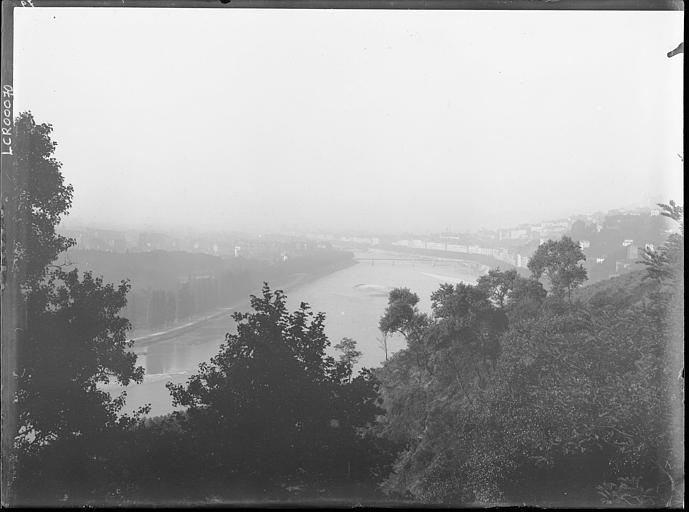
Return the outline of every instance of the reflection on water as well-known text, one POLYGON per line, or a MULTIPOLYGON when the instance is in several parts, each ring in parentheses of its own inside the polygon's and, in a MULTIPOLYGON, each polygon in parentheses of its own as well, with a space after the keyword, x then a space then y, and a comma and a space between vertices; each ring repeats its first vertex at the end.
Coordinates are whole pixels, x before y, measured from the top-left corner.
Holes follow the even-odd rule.
MULTIPOLYGON (((356 339, 359 349, 363 354, 358 366, 375 367, 385 360, 385 353, 380 343, 381 335, 378 329, 378 322, 386 306, 389 291, 396 287, 407 287, 420 296, 419 308, 424 311, 430 311, 430 295, 442 283, 475 282, 477 274, 458 262, 364 261, 291 290, 287 293, 288 305, 294 311, 302 301, 309 303, 313 310, 326 312, 325 330, 333 346, 344 336, 356 339)), ((127 413, 147 403, 152 405, 151 415, 165 414, 173 410, 169 393, 165 387, 166 382, 183 383, 197 368, 199 363, 209 360, 218 350, 228 332, 235 332, 231 311, 176 336, 145 347, 135 348, 139 361, 146 371, 145 383, 127 386, 127 413)), ((404 346, 404 340, 398 336, 388 337, 388 350, 392 354, 404 346)), ((245 304, 237 305, 234 310, 248 311, 248 299, 245 304)), ((114 386, 109 389, 116 392, 119 388, 114 386)))

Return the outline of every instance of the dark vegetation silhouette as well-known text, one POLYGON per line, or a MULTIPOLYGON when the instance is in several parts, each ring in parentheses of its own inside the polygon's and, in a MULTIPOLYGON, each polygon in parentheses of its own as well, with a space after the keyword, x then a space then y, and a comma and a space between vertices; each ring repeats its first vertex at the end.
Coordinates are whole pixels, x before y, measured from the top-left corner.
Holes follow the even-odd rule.
POLYGON ((21 272, 23 302, 18 313, 26 316, 25 328, 17 340, 16 395, 16 422, 15 452, 2 456, 16 458, 16 490, 21 494, 40 488, 49 492, 53 487, 63 494, 63 482, 78 480, 80 474, 89 475, 103 435, 126 429, 133 418, 117 415, 124 404, 124 395, 114 398, 97 387, 113 378, 123 384, 142 381, 143 369, 136 366, 136 357, 126 350, 130 344, 126 339, 129 322, 117 314, 125 305, 128 285, 125 281, 116 286, 104 283, 87 272, 80 276, 77 270, 67 271, 53 263, 59 253, 73 245, 74 241, 55 233, 55 227, 71 205, 72 187, 64 184, 60 163, 52 156, 57 144, 50 139, 52 128, 49 124, 37 124, 30 113, 22 113, 16 120, 16 167, 20 175, 17 208, 6 214, 23 229, 18 238, 16 252, 23 261, 21 272))
POLYGON ((419 297, 406 287, 391 291, 379 325, 384 336, 400 332, 408 343, 378 368, 353 371, 360 354, 353 339, 344 338, 335 347, 340 357, 329 356, 324 316, 303 303, 296 311, 287 311, 285 294, 265 284, 260 294, 251 296, 251 311, 233 314, 238 333, 228 334, 217 355, 200 366, 184 385, 168 385, 173 402, 185 409, 167 416, 149 418, 145 407, 132 416, 121 415, 125 395, 113 397, 99 387, 113 378, 121 383, 140 382, 144 374, 129 349, 129 322, 121 313, 126 306, 129 283, 110 284, 89 272, 69 271, 53 263, 74 242, 55 233, 55 227, 71 204, 72 188, 64 184, 48 125, 37 125, 29 112, 16 118, 18 166, 27 176, 17 210, 7 214, 25 224, 23 298, 28 327, 19 340, 16 397, 17 421, 13 454, 17 461, 11 497, 19 505, 240 502, 246 500, 312 501, 326 498, 348 503, 386 499, 441 504, 527 503, 537 505, 681 506, 683 502, 683 208, 673 202, 658 206, 680 227, 661 247, 641 253, 646 270, 580 289, 586 278, 580 244, 568 237, 544 243, 532 258, 530 278, 497 267, 475 284, 442 285, 431 295, 431 313, 418 310, 419 297))
POLYGON ((261 296, 251 296, 252 313, 234 313, 238 334, 228 334, 219 354, 199 367, 199 371, 184 385, 168 385, 175 404, 186 406, 186 413, 177 416, 190 438, 214 441, 201 443, 195 456, 206 463, 202 481, 214 483, 218 491, 237 486, 253 496, 288 496, 283 490, 288 487, 305 497, 315 497, 324 490, 350 493, 357 487, 376 480, 376 474, 384 473, 390 458, 389 444, 371 430, 382 411, 377 392, 378 382, 370 371, 364 369, 352 379, 353 365, 359 354, 353 340, 345 338, 338 346, 341 353, 339 360, 325 354, 330 343, 324 332, 324 313, 314 314, 304 302, 294 313, 287 312, 285 295, 280 291, 271 291, 266 283, 261 296))
POLYGON ((432 295, 433 311, 430 316, 416 311, 417 297, 407 289, 393 290, 380 329, 404 333, 408 345, 378 371, 386 411, 384 433, 405 446, 384 486, 389 495, 431 503, 527 503, 543 505, 679 506, 683 501, 683 380, 681 376, 683 291, 683 210, 672 203, 660 206, 681 228, 659 249, 644 256, 648 269, 641 276, 599 283, 594 293, 577 294, 575 289, 585 278, 579 246, 569 238, 543 243, 530 264, 533 274, 530 280, 498 269, 480 278, 477 285, 444 285, 432 295), (547 274, 551 288, 548 294, 536 278, 547 274))
MULTIPOLYGON (((126 394, 114 398, 98 386, 114 379, 123 384, 142 381, 143 376, 126 336, 132 324, 120 314, 126 305, 130 283, 108 284, 90 272, 68 271, 52 262, 75 242, 55 233, 55 227, 71 204, 72 188, 65 185, 50 137, 52 126, 37 124, 29 112, 16 118, 18 167, 27 177, 17 210, 8 213, 27 228, 17 253, 25 253, 24 303, 28 327, 18 346, 17 381, 17 426, 13 454, 17 462, 11 499, 19 504, 96 504, 129 501, 234 499, 285 499, 291 496, 314 499, 326 493, 347 500, 357 496, 376 497, 376 482, 389 472, 395 446, 374 431, 381 410, 375 376, 365 368, 353 377, 353 366, 359 356, 354 340, 345 338, 337 347, 342 354, 339 360, 325 354, 330 343, 324 333, 324 314, 313 314, 305 303, 294 313, 287 313, 285 295, 264 285, 261 296, 251 296, 252 313, 234 314, 239 334, 228 336, 217 357, 202 365, 186 386, 170 386, 171 398, 187 410, 160 418, 146 418, 147 407, 130 416, 120 414, 126 394)), ((290 273, 323 261, 306 259, 284 265, 290 273)), ((165 316, 163 308, 153 309, 153 315, 165 316)))

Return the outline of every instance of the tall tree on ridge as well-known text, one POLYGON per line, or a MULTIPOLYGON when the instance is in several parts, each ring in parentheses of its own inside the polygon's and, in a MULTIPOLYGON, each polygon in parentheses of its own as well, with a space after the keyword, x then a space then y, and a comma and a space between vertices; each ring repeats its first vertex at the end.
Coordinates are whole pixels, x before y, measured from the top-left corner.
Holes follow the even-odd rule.
POLYGON ((528 263, 528 267, 535 279, 539 279, 545 274, 551 285, 553 294, 558 297, 563 297, 566 291, 571 301, 571 291, 583 283, 587 278, 587 273, 581 262, 587 260, 579 244, 567 236, 563 236, 559 241, 550 240, 540 245, 528 263))

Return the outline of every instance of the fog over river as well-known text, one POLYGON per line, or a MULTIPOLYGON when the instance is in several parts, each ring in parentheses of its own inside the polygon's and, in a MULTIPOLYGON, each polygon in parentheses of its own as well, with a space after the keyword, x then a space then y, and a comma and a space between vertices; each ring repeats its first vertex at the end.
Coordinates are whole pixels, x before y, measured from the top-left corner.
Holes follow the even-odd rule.
MULTIPOLYGON (((330 351, 344 336, 355 339, 362 356, 356 368, 377 366, 385 360, 378 323, 385 309, 389 291, 396 287, 408 287, 420 297, 420 310, 429 312, 431 307, 430 295, 442 283, 475 282, 480 273, 475 267, 460 261, 440 260, 427 260, 408 261, 404 259, 424 257, 407 254, 398 254, 378 251, 355 254, 361 260, 355 265, 286 290, 289 309, 296 310, 302 301, 309 304, 313 311, 326 313, 325 330, 332 344, 330 351), (364 258, 378 258, 372 262, 364 258)), ((248 300, 224 313, 179 334, 133 350, 139 355, 138 363, 146 369, 144 383, 127 386, 127 413, 147 403, 151 404, 151 417, 173 411, 170 394, 164 386, 168 382, 182 383, 197 370, 198 364, 209 359, 217 353, 226 333, 235 331, 235 322, 230 316, 232 311, 249 311, 248 300)), ((404 346, 404 341, 400 336, 388 337, 388 353, 392 354, 404 346)), ((113 385, 106 388, 115 394, 122 388, 113 385)))

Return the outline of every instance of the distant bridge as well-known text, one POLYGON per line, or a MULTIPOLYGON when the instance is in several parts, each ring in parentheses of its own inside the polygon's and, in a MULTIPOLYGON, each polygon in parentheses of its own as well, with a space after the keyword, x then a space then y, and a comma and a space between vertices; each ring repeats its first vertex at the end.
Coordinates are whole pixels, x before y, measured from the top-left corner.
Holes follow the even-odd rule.
POLYGON ((492 255, 470 252, 469 253, 431 249, 412 248, 387 244, 379 247, 388 254, 400 254, 396 257, 389 257, 385 254, 381 254, 381 258, 370 257, 360 253, 355 256, 355 261, 370 262, 374 265, 376 259, 383 261, 390 261, 394 264, 395 261, 424 262, 446 262, 459 261, 471 266, 477 265, 481 265, 485 267, 516 268, 514 262, 499 259, 492 255), (405 258, 405 254, 409 254, 409 259, 405 258))
POLYGON ((433 263, 433 264, 442 262, 445 263, 468 264, 476 263, 471 261, 457 258, 427 257, 408 258, 400 257, 363 257, 359 256, 354 258, 355 261, 362 262, 369 262, 373 265, 376 261, 385 262, 418 262, 433 263))
POLYGON ((383 258, 369 257, 371 258, 365 257, 355 257, 354 260, 359 261, 435 261, 441 259, 425 258, 383 258))

